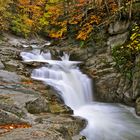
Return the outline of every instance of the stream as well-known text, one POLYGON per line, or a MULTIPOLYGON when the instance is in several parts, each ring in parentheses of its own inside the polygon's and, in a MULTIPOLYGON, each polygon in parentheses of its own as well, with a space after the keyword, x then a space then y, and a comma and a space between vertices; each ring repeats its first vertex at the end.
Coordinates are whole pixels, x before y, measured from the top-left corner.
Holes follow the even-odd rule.
POLYGON ((47 53, 40 52, 39 50, 34 50, 30 52, 22 52, 21 55, 25 62, 43 62, 44 66, 40 68, 32 70, 32 78, 41 81, 45 84, 52 86, 58 93, 63 99, 66 105, 70 107, 74 110, 74 116, 79 116, 86 119, 88 123, 85 129, 81 131, 81 135, 85 135, 87 140, 140 140, 140 118, 135 115, 133 108, 125 106, 120 104, 112 103, 103 103, 94 101, 94 94, 92 90, 92 80, 86 75, 82 73, 77 65, 82 62, 70 61, 68 55, 64 53, 65 54, 61 57, 61 61, 51 59, 51 55, 49 52, 47 53))

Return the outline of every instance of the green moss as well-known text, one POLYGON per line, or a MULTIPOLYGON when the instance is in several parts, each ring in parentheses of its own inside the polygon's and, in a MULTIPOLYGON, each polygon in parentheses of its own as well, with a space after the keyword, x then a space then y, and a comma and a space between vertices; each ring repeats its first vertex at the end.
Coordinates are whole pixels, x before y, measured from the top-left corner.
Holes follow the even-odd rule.
POLYGON ((140 26, 136 24, 135 24, 132 26, 130 38, 128 42, 122 46, 117 46, 112 49, 112 53, 113 59, 116 63, 115 67, 116 67, 119 72, 120 72, 126 77, 130 80, 132 80, 133 73, 133 69, 135 66, 135 62, 134 64, 137 55, 140 54, 140 26))

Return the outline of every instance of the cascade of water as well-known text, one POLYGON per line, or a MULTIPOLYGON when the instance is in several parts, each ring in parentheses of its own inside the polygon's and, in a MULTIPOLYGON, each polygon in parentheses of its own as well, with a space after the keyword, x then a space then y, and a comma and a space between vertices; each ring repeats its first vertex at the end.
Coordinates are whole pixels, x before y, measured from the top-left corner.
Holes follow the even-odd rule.
POLYGON ((21 55, 25 61, 29 61, 46 62, 50 65, 48 67, 48 65, 38 69, 33 70, 32 74, 32 78, 34 79, 43 81, 46 84, 48 84, 55 88, 62 97, 64 100, 65 104, 72 108, 74 111, 74 115, 83 117, 83 118, 87 119, 88 123, 87 127, 81 132, 81 134, 86 136, 88 140, 140 140, 140 119, 135 116, 131 108, 122 105, 116 104, 109 104, 105 103, 93 102, 93 99, 92 94, 93 96, 92 87, 92 83, 89 77, 82 73, 76 65, 77 64, 81 62, 70 61, 68 60, 69 56, 66 54, 62 57, 62 61, 58 61, 50 60, 51 56, 49 52, 47 53, 49 54, 43 54, 45 53, 40 54, 28 53, 22 53, 21 55))
POLYGON ((20 54, 24 61, 30 61, 28 62, 33 61, 40 61, 43 60, 41 61, 46 60, 51 60, 51 55, 49 51, 47 52, 49 53, 44 53, 39 51, 41 50, 36 49, 31 52, 21 52, 21 54, 20 54))

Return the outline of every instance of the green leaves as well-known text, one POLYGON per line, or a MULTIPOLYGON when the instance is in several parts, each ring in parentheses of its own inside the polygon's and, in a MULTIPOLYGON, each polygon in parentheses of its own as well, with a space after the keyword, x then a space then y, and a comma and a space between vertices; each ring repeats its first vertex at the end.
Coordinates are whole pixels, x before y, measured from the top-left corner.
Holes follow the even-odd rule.
POLYGON ((112 53, 113 59, 116 63, 115 67, 120 71, 118 72, 120 72, 130 80, 131 80, 132 76, 132 73, 134 65, 135 58, 140 52, 140 26, 136 24, 135 24, 132 29, 131 32, 130 38, 127 44, 126 44, 122 46, 117 46, 113 48, 112 53))

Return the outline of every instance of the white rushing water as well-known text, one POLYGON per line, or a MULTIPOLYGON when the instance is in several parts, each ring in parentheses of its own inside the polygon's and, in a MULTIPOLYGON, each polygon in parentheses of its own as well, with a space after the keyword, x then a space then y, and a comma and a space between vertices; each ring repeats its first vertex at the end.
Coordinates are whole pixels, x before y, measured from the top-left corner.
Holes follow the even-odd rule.
POLYGON ((47 65, 38 69, 33 70, 32 75, 32 79, 40 80, 47 84, 51 85, 62 97, 66 105, 70 106, 74 111, 74 116, 80 116, 84 118, 88 121, 87 127, 80 133, 85 136, 86 136, 87 140, 140 140, 140 119, 135 114, 133 108, 128 107, 118 104, 114 104, 95 102, 93 98, 92 85, 91 79, 80 71, 76 64, 81 62, 68 61, 69 56, 65 54, 62 58, 62 61, 57 61, 51 60, 50 61, 51 57, 50 53, 44 54, 45 53, 40 54, 38 51, 36 51, 29 53, 22 52, 21 55, 25 62, 31 61, 44 62, 48 63, 47 65))

